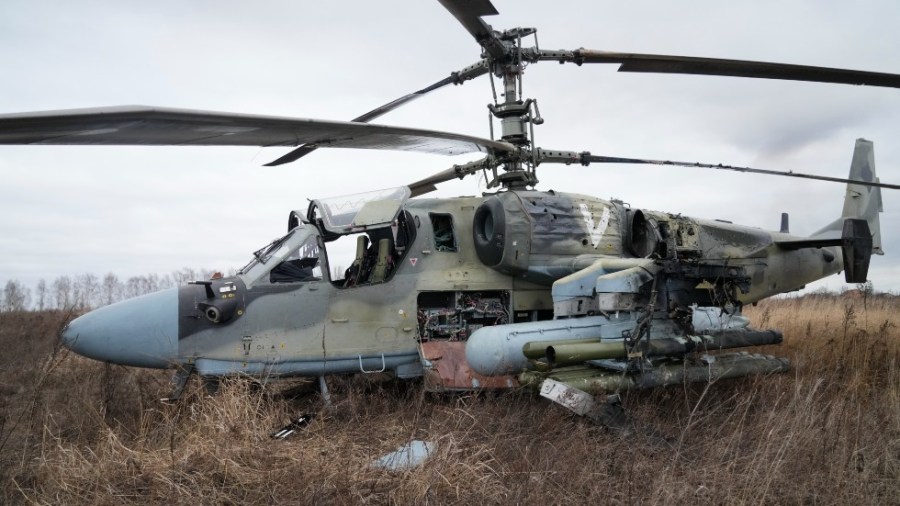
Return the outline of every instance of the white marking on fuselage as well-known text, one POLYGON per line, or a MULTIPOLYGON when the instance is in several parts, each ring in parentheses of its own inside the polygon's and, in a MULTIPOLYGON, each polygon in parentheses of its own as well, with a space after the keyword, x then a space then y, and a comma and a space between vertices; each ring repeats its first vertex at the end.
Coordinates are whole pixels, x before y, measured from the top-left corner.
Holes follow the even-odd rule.
POLYGON ((590 234, 590 238, 592 245, 596 250, 608 226, 610 217, 610 210, 605 206, 601 214, 600 222, 595 226, 593 215, 588 205, 583 203, 580 203, 579 207, 590 234))

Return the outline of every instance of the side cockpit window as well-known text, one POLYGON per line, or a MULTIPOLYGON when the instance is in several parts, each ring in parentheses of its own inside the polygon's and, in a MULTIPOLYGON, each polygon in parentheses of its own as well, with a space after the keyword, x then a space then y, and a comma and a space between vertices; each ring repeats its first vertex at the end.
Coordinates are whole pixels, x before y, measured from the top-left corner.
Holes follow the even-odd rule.
POLYGON ((457 243, 455 237, 453 226, 452 216, 448 214, 435 214, 433 213, 429 215, 432 224, 435 247, 436 251, 447 252, 457 252, 457 243))
POLYGON ((329 264, 333 266, 332 283, 339 288, 348 288, 376 284, 389 281, 397 270, 406 256, 415 239, 416 233, 411 214, 407 211, 402 211, 394 222, 385 227, 375 228, 359 234, 347 234, 328 244, 329 264), (349 260, 345 254, 350 251, 355 251, 355 255, 349 260), (346 269, 342 266, 350 265, 346 269))

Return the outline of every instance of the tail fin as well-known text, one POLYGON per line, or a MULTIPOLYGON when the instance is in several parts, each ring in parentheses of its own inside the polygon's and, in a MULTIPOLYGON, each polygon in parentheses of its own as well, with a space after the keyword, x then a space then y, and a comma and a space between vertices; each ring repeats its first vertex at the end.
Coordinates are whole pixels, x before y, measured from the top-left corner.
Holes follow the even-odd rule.
MULTIPOLYGON (((881 188, 852 184, 848 184, 846 192, 842 214, 842 218, 858 218, 865 219, 868 223, 873 242, 873 253, 883 255, 880 233, 879 213, 883 211, 881 188)), ((849 178, 872 182, 878 182, 875 169, 873 142, 863 139, 857 139, 852 162, 849 178)))
MULTIPOLYGON (((841 217, 817 232, 811 237, 841 237, 844 227, 844 222, 848 219, 861 219, 866 221, 872 238, 872 253, 883 255, 880 233, 879 213, 883 211, 881 192, 880 188, 849 183, 847 187, 841 217)), ((849 179, 871 182, 878 182, 875 170, 873 142, 860 138, 856 142, 850 170, 849 179)))

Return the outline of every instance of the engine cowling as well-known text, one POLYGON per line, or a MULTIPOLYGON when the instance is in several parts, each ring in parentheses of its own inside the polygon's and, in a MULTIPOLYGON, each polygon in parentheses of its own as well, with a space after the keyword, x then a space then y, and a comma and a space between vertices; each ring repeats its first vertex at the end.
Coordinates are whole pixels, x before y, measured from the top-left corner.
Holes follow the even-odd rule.
POLYGON ((486 265, 506 274, 519 274, 528 271, 532 231, 530 222, 517 201, 507 198, 502 198, 498 195, 487 199, 476 210, 473 220, 473 241, 479 260, 486 265))
POLYGON ((517 191, 502 193, 486 198, 476 210, 473 219, 473 241, 478 258, 483 264, 505 274, 516 275, 542 282, 549 282, 590 265, 597 258, 607 256, 621 256, 623 252, 623 220, 619 218, 624 214, 622 205, 586 196, 548 192, 517 191))

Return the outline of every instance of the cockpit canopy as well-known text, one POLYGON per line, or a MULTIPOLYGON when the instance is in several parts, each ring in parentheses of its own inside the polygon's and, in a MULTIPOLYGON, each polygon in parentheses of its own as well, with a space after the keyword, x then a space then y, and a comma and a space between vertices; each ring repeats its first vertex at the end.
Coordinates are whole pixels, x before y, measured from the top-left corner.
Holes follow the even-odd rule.
POLYGON ((344 196, 316 199, 311 202, 305 214, 298 210, 292 212, 289 221, 289 231, 302 222, 309 222, 315 224, 320 220, 326 234, 343 235, 391 225, 399 214, 403 204, 411 197, 409 187, 398 187, 344 196))
POLYGON ((409 212, 401 216, 402 206, 411 196, 407 186, 311 201, 306 213, 296 210, 289 215, 288 234, 255 252, 253 260, 238 273, 249 288, 262 280, 272 283, 285 283, 319 279, 324 269, 318 236, 326 243, 354 233, 365 237, 366 245, 357 256, 357 274, 353 277, 345 273, 345 279, 331 280, 342 288, 362 284, 361 278, 370 283, 384 280, 392 271, 397 259, 405 254, 407 245, 414 239, 415 232, 409 223, 409 212), (375 270, 379 260, 384 264, 379 271, 375 270))

